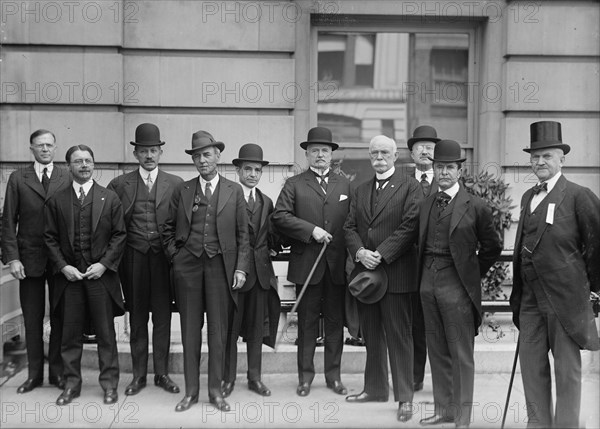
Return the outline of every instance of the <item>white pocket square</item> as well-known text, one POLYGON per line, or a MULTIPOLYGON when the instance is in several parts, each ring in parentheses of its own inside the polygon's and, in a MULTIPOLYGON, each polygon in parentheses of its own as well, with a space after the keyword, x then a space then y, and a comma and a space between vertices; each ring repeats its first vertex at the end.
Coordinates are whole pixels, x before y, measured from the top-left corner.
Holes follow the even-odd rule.
POLYGON ((344 194, 341 194, 339 200, 339 201, 343 201, 349 198, 348 197, 348 196, 344 194))

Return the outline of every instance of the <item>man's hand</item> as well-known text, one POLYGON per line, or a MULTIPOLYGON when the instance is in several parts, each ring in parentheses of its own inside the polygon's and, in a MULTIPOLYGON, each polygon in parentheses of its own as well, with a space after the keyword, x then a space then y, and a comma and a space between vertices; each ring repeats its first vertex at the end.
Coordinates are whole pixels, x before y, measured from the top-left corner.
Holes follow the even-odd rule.
POLYGON ((316 225, 312 233, 312 237, 319 243, 321 243, 325 242, 328 244, 330 243, 332 239, 332 235, 323 229, 317 226, 316 225))
POLYGON ((106 267, 100 263, 94 263, 88 267, 84 275, 83 276, 91 280, 98 279, 103 275, 106 270, 106 267))
POLYGON ((68 281, 75 282, 73 281, 83 280, 83 279, 85 275, 78 270, 78 269, 73 266, 69 265, 67 265, 61 269, 61 271, 68 281))
POLYGON ((236 290, 242 288, 246 280, 246 275, 243 271, 237 270, 234 273, 234 275, 232 289, 236 290))
POLYGON ((10 262, 10 272, 11 274, 15 279, 22 280, 25 278, 25 272, 23 264, 18 260, 15 260, 10 262))
POLYGON ((372 251, 365 249, 361 249, 357 255, 359 260, 367 269, 372 270, 376 268, 381 262, 382 258, 378 251, 372 251))

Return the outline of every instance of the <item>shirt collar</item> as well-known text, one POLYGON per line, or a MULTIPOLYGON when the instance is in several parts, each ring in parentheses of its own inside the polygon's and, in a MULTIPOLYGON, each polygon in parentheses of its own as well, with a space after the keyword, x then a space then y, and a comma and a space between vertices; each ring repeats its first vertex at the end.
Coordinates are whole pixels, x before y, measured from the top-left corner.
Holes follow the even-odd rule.
POLYGON ((49 178, 50 177, 52 173, 54 166, 52 161, 48 164, 43 164, 39 163, 36 159, 36 161, 34 161, 34 169, 36 174, 40 180, 41 181, 42 176, 44 168, 47 168, 48 173, 47 173, 49 178))
POLYGON ((325 179, 327 182, 328 180, 328 175, 330 172, 330 168, 326 169, 323 173, 324 174, 319 173, 318 170, 312 167, 309 167, 311 171, 312 171, 318 176, 326 176, 325 179))
POLYGON ((431 184, 431 183, 433 179, 434 173, 433 169, 428 170, 426 171, 422 171, 416 168, 415 169, 415 178, 419 181, 421 181, 421 178, 422 174, 426 174, 428 182, 431 184))
MULTIPOLYGON (((219 182, 219 179, 220 175, 218 174, 216 174, 214 178, 210 180, 212 191, 214 192, 219 182)), ((205 179, 204 180, 200 174, 199 176, 199 180, 203 191, 205 190, 205 187, 207 182, 205 179)))
POLYGON ((448 194, 451 198, 451 200, 455 197, 458 192, 460 188, 459 184, 457 181, 455 184, 448 189, 442 191, 442 190, 438 188, 439 191, 448 194))
POLYGON ((73 188, 76 193, 76 195, 79 195, 80 191, 80 187, 83 186, 85 195, 86 194, 87 196, 89 192, 94 183, 93 179, 90 179, 90 180, 84 183, 85 184, 80 184, 74 181, 72 183, 73 188))
POLYGON ((387 171, 383 173, 377 173, 376 171, 376 179, 380 180, 384 179, 388 179, 393 175, 395 171, 395 167, 393 166, 392 168, 387 171))
POLYGON ((242 187, 245 199, 248 200, 250 194, 253 193, 254 197, 255 201, 256 199, 256 190, 255 192, 254 188, 250 188, 245 185, 241 183, 240 182, 241 187, 242 187))
MULTIPOLYGON (((546 181, 547 185, 547 194, 548 192, 549 194, 556 184, 562 173, 559 171, 556 175, 546 181)), ((539 184, 543 183, 541 182, 537 183, 539 184)))
POLYGON ((140 166, 139 169, 139 173, 141 178, 145 181, 147 180, 149 173, 153 184, 154 182, 155 184, 158 173, 158 167, 150 171, 145 170, 144 168, 140 166))

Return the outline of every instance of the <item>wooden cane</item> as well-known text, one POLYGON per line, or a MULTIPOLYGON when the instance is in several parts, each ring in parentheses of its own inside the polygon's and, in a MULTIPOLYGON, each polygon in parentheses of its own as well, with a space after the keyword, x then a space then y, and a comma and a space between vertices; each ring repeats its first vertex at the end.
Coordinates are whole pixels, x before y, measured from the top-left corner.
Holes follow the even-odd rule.
MULTIPOLYGON (((300 293, 296 299, 296 301, 290 311, 290 313, 296 312, 297 308, 314 273, 325 251, 327 246, 327 242, 325 240, 318 256, 315 261, 304 283, 300 293)), ((288 319, 283 327, 276 340, 274 351, 276 352, 281 339, 289 324, 288 319)))
POLYGON ((506 417, 508 409, 510 397, 511 393, 517 364, 518 360, 519 348, 520 341, 519 340, 520 336, 519 335, 517 342, 511 376, 510 379, 505 406, 502 420, 501 429, 503 429, 505 424, 506 417))

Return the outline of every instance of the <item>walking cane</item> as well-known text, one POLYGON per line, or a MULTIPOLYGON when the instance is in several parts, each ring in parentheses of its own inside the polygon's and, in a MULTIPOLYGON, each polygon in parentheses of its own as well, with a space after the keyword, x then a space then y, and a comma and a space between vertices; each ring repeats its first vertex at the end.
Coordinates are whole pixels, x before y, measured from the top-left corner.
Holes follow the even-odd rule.
MULTIPOLYGON (((300 293, 296 299, 295 303, 290 311, 290 313, 296 312, 298 306, 313 275, 316 268, 320 261, 325 251, 328 243, 324 240, 321 250, 312 267, 304 283, 300 293)), ((274 351, 276 352, 281 339, 289 324, 287 320, 276 340, 274 351)))
POLYGON ((501 429, 503 429, 505 424, 506 417, 511 393, 515 374, 519 351, 520 337, 519 335, 517 342, 512 370, 507 395, 503 416, 502 420, 501 429))

